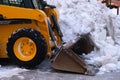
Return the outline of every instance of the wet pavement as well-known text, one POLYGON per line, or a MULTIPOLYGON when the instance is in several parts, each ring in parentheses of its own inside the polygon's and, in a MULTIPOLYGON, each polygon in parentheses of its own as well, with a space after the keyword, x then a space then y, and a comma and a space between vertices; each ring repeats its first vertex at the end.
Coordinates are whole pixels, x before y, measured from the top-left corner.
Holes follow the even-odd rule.
POLYGON ((95 76, 91 76, 79 74, 66 72, 57 71, 51 68, 51 66, 50 61, 47 60, 45 61, 41 64, 35 69, 26 71, 26 72, 19 73, 18 75, 15 75, 11 77, 6 77, 0 78, 0 80, 120 80, 120 72, 116 72, 112 73, 114 72, 103 74, 99 75, 101 74, 95 76))

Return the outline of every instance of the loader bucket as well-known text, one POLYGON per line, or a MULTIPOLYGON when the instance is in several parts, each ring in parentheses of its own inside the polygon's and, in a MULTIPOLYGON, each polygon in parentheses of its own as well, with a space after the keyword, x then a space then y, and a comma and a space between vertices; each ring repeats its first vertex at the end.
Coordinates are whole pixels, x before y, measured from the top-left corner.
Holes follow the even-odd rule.
MULTIPOLYGON (((80 37, 80 39, 75 42, 76 43, 71 43, 71 42, 64 45, 57 51, 57 55, 55 57, 52 62, 52 67, 55 69, 65 71, 74 72, 78 73, 91 75, 95 75, 96 71, 97 70, 95 70, 90 66, 86 63, 82 57, 79 56, 81 55, 76 54, 72 49, 74 45, 74 48, 79 41, 80 44, 81 39, 80 37)), ((93 45, 90 46, 93 47, 93 45)), ((78 45, 77 46, 78 48, 78 45)))

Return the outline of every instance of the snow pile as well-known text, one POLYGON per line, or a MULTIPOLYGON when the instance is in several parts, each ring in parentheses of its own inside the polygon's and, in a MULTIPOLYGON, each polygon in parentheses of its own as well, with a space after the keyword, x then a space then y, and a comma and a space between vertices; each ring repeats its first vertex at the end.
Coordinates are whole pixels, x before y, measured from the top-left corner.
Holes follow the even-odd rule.
POLYGON ((12 77, 13 75, 17 75, 22 72, 28 71, 28 70, 15 67, 11 66, 6 66, 8 67, 1 67, 0 70, 0 78, 7 77, 12 77))
POLYGON ((64 35, 63 39, 67 42, 76 38, 76 35, 90 33, 97 47, 91 54, 84 56, 88 59, 85 60, 90 64, 92 64, 98 67, 99 67, 100 72, 98 73, 101 73, 113 71, 120 71, 120 45, 119 47, 120 41, 120 16, 119 16, 112 14, 111 10, 107 8, 104 4, 102 4, 96 0, 90 0, 90 2, 87 0, 47 0, 48 3, 56 5, 60 15, 60 25, 64 35))

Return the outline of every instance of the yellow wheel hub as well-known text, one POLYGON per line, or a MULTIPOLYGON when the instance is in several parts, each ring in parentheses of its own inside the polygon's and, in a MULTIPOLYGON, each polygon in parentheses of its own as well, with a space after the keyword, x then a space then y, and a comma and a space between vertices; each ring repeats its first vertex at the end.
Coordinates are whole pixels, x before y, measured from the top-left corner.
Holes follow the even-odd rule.
POLYGON ((18 41, 17 39, 14 45, 14 53, 17 58, 22 61, 28 61, 32 60, 35 56, 37 51, 37 48, 35 42, 29 38, 25 37, 21 37, 23 38, 19 38, 18 41))

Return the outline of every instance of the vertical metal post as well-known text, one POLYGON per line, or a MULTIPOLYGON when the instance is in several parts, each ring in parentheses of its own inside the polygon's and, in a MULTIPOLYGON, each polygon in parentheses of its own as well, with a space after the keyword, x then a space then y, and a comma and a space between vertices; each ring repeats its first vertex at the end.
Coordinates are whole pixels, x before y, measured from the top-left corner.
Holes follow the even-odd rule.
POLYGON ((119 15, 119 5, 117 8, 117 15, 119 15))
POLYGON ((111 7, 112 0, 108 0, 110 1, 109 4, 111 7))

